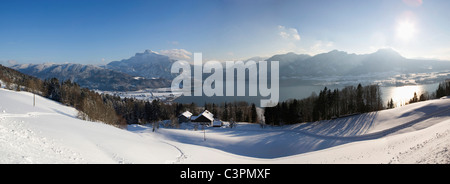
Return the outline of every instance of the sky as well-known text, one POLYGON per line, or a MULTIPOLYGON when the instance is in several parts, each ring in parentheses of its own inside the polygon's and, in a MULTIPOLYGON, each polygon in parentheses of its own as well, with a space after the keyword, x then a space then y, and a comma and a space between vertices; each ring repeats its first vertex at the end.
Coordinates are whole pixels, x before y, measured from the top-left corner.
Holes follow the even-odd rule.
POLYGON ((42 63, 46 62, 63 63, 101 64, 129 58, 138 52, 143 52, 148 49, 179 59, 192 59, 194 52, 202 52, 204 60, 242 60, 257 56, 265 57, 291 52, 314 55, 337 49, 348 53, 365 54, 374 52, 381 48, 392 48, 407 58, 432 58, 450 61, 450 1, 444 0, 286 0, 129 0, 0 0, 0 62, 19 63, 42 63))

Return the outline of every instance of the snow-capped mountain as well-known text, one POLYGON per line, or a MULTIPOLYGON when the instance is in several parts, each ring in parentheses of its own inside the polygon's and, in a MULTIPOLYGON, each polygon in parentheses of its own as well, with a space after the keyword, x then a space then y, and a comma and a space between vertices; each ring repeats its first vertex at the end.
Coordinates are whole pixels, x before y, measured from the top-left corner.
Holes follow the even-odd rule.
POLYGON ((316 55, 311 57, 307 55, 298 55, 293 53, 289 53, 281 55, 276 55, 268 59, 267 61, 280 61, 280 75, 284 77, 295 77, 312 76, 316 77, 327 76, 340 76, 344 75, 349 76, 353 76, 370 73, 389 72, 396 72, 401 74, 421 72, 430 72, 441 71, 450 69, 450 62, 445 61, 431 60, 408 59, 402 56, 397 52, 392 49, 381 49, 376 52, 369 54, 352 54, 342 51, 334 50, 329 52, 316 55))
POLYGON ((120 72, 99 67, 93 65, 73 64, 72 63, 66 64, 56 64, 47 63, 43 64, 27 64, 15 65, 10 67, 24 73, 30 75, 43 79, 46 79, 56 77, 61 81, 66 80, 70 80, 78 83, 80 86, 92 89, 121 91, 140 90, 138 89, 161 87, 166 87, 170 85, 170 81, 165 79, 145 79, 139 78, 120 72))
MULTIPOLYGON (((170 70, 172 65, 175 60, 150 50, 147 50, 142 53, 137 53, 132 57, 118 61, 114 61, 102 67, 90 65, 74 64, 24 64, 11 66, 16 70, 43 79, 55 77, 61 80, 65 80, 69 79, 78 83, 82 86, 92 89, 124 91, 135 90, 146 88, 151 88, 168 87, 176 74, 171 74, 170 70)), ((369 54, 350 54, 346 52, 335 50, 313 56, 291 53, 275 55, 265 60, 268 61, 279 61, 280 65, 280 72, 280 78, 350 76, 358 76, 368 74, 392 73, 397 74, 420 73, 438 72, 443 71, 450 70, 450 62, 446 61, 415 59, 408 59, 391 49, 381 49, 376 52, 369 54)), ((248 59, 258 61, 259 57, 248 59)), ((205 78, 210 75, 202 75, 205 78)))
POLYGON ((128 59, 124 59, 120 61, 115 61, 111 62, 105 66, 105 68, 125 73, 133 76, 137 76, 144 77, 148 79, 154 79, 158 78, 171 79, 176 76, 170 73, 170 71, 172 64, 175 60, 168 57, 169 56, 162 55, 150 50, 146 50, 142 53, 136 53, 135 56, 131 57, 128 59))

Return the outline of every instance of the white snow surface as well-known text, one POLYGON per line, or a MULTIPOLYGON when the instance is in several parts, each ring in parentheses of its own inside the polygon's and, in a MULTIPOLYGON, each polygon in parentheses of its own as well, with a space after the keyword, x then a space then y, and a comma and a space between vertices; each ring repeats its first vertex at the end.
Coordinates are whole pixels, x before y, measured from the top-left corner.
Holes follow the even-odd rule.
POLYGON ((296 163, 450 163, 450 98, 445 98, 417 103, 394 109, 352 116, 335 120, 296 124, 287 126, 260 128, 258 124, 239 123, 232 130, 226 126, 217 128, 209 127, 195 131, 194 124, 182 124, 180 129, 162 127, 153 132, 150 126, 130 125, 126 131, 103 123, 84 121, 76 118, 77 111, 73 108, 65 106, 36 95, 36 107, 33 107, 33 94, 26 92, 18 92, 0 89, 0 163, 167 163, 238 163, 260 164, 283 163, 289 164, 296 163))

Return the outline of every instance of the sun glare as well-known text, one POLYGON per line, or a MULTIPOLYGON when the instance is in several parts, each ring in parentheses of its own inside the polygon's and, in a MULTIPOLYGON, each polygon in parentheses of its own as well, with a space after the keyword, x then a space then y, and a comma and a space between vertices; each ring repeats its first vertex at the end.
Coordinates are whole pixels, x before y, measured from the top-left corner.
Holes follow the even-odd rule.
POLYGON ((408 41, 412 39, 415 36, 416 30, 414 23, 413 23, 409 21, 402 21, 404 22, 400 22, 397 26, 397 37, 401 39, 401 40, 408 41))
POLYGON ((423 89, 419 86, 401 86, 403 87, 398 87, 394 88, 390 91, 391 97, 395 103, 396 104, 395 106, 397 107, 402 106, 409 102, 410 99, 414 97, 414 93, 416 92, 418 97, 421 93, 422 94, 423 89))

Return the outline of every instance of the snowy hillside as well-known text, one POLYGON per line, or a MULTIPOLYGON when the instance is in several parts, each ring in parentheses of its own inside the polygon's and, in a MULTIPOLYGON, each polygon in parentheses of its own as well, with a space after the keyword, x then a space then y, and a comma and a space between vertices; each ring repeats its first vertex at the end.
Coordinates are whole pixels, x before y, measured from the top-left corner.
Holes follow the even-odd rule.
POLYGON ((417 103, 394 109, 328 121, 261 129, 257 124, 238 123, 235 129, 207 127, 205 131, 194 131, 190 124, 185 124, 179 129, 161 128, 153 132, 151 127, 130 124, 127 131, 104 124, 80 120, 75 117, 77 110, 40 97, 36 95, 36 107, 32 106, 33 95, 26 92, 18 92, 0 89, 0 163, 264 163, 450 163, 450 99, 446 98, 417 103))
POLYGON ((59 104, 50 100, 36 96, 36 107, 32 107, 32 94, 25 92, 17 92, 1 89, 0 91, 0 163, 171 163, 175 161, 179 153, 174 147, 162 141, 142 136, 104 124, 79 120, 75 118, 76 110, 59 104))

